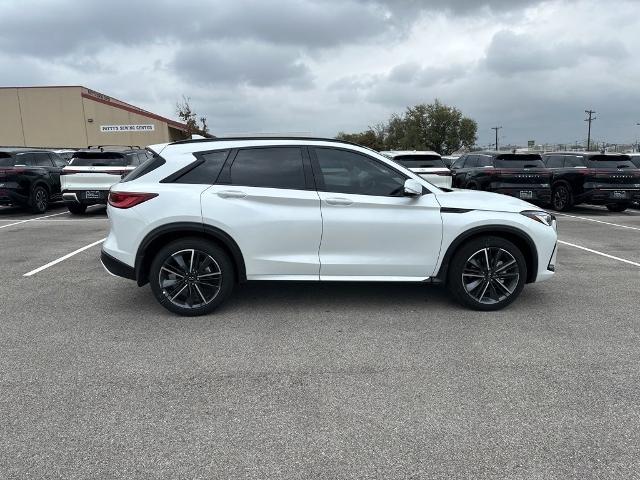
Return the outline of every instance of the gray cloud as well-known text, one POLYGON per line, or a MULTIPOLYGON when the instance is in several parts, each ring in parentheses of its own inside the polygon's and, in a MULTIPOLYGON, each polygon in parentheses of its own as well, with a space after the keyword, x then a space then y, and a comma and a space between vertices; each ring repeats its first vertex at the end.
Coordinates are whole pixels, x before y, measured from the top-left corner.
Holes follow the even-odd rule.
POLYGON ((531 34, 518 34, 508 30, 503 30, 495 34, 487 51, 485 62, 488 69, 502 75, 511 75, 523 72, 554 70, 561 68, 574 67, 589 58, 607 61, 618 60, 628 57, 628 52, 624 44, 617 40, 610 40, 599 38, 586 41, 577 38, 570 42, 563 41, 555 42, 551 39, 544 38, 531 34))
POLYGON ((275 48, 269 45, 250 42, 235 44, 224 42, 182 48, 177 54, 172 66, 180 76, 200 84, 209 85, 231 85, 241 84, 259 87, 286 86, 301 88, 309 87, 312 82, 312 77, 309 69, 298 56, 297 52, 286 48, 275 48))

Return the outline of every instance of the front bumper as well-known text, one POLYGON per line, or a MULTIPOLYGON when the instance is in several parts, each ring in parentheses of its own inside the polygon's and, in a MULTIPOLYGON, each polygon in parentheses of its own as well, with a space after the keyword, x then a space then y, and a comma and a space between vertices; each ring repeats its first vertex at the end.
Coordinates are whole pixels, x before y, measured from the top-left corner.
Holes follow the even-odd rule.
POLYGON ((135 269, 121 261, 111 256, 103 250, 101 252, 101 262, 106 271, 112 275, 121 277, 132 280, 136 280, 135 269))

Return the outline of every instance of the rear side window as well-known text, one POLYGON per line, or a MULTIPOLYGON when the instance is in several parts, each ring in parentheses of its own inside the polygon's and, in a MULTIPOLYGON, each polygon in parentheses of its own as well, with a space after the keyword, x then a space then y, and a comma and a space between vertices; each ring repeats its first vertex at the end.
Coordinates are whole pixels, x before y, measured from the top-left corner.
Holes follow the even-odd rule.
POLYGON ((52 167, 53 165, 52 161, 50 158, 48 153, 34 153, 33 155, 34 161, 34 165, 37 166, 48 167, 52 167))
POLYGON ((563 156, 557 155, 554 155, 546 157, 546 166, 550 168, 562 168, 564 164, 564 160, 563 156))
POLYGON ((4 152, 0 152, 0 167, 13 167, 16 162, 14 158, 9 154, 4 152))
POLYGON ((143 176, 158 168, 166 163, 164 159, 158 155, 154 155, 154 156, 143 163, 133 170, 122 179, 121 182, 128 182, 134 180, 143 176))
POLYGON ((585 167, 586 167, 583 156, 565 156, 564 159, 564 165, 566 168, 585 167))
POLYGON ((32 154, 28 153, 19 153, 15 156, 14 165, 18 166, 21 165, 30 166, 34 165, 33 160, 32 154))
POLYGON ((232 185, 250 186, 272 188, 296 189, 301 190, 306 188, 302 153, 300 147, 270 147, 266 148, 240 149, 230 169, 230 179, 232 185))
POLYGON ((495 164, 496 167, 505 168, 544 168, 545 166, 540 155, 536 154, 503 154, 496 157, 495 164))
POLYGON ((115 152, 76 152, 73 156, 68 165, 79 166, 97 166, 114 167, 129 166, 129 160, 123 154, 115 152))
POLYGON ((211 185, 215 183, 226 160, 229 150, 224 150, 197 155, 201 161, 199 164, 173 181, 173 183, 196 184, 200 184, 211 185))
POLYGON ((444 168, 446 166, 440 156, 432 155, 398 155, 392 159, 407 168, 444 168))

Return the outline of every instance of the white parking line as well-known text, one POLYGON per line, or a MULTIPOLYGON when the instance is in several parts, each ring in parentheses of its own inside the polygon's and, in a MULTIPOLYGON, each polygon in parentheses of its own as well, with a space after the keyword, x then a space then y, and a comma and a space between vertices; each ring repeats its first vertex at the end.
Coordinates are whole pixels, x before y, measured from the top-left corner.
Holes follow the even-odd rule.
POLYGON ((92 247, 102 243, 107 239, 105 238, 97 241, 83 247, 61 257, 38 268, 29 272, 24 274, 25 277, 29 277, 44 270, 65 260, 92 247))
POLYGON ((599 223, 617 227, 622 228, 640 231, 640 228, 631 226, 612 223, 585 217, 578 216, 560 213, 556 213, 554 214, 559 215, 578 219, 585 220, 597 223, 599 223))
POLYGON ((639 267, 640 267, 640 263, 635 262, 625 259, 611 255, 595 250, 585 247, 564 241, 558 240, 558 243, 576 248, 592 253, 608 258, 639 267))
POLYGON ((58 213, 44 216, 30 219, 23 220, 5 225, 0 226, 0 229, 24 223, 33 221, 47 218, 61 215, 70 213, 66 211, 64 212, 58 213))

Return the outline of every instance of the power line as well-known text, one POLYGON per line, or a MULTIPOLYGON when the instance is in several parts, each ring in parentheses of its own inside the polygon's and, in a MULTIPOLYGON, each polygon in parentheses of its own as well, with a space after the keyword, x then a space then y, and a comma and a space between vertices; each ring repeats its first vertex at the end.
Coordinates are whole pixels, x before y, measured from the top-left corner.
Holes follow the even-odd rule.
POLYGON ((497 126, 495 127, 491 127, 491 129, 495 131, 495 150, 498 151, 498 131, 504 127, 500 126, 497 126))
POLYGON ((585 110, 585 113, 588 114, 588 118, 584 120, 586 121, 584 122, 588 122, 588 132, 587 147, 587 151, 591 151, 590 150, 591 126, 592 122, 598 118, 593 116, 596 112, 592 110, 585 110))

